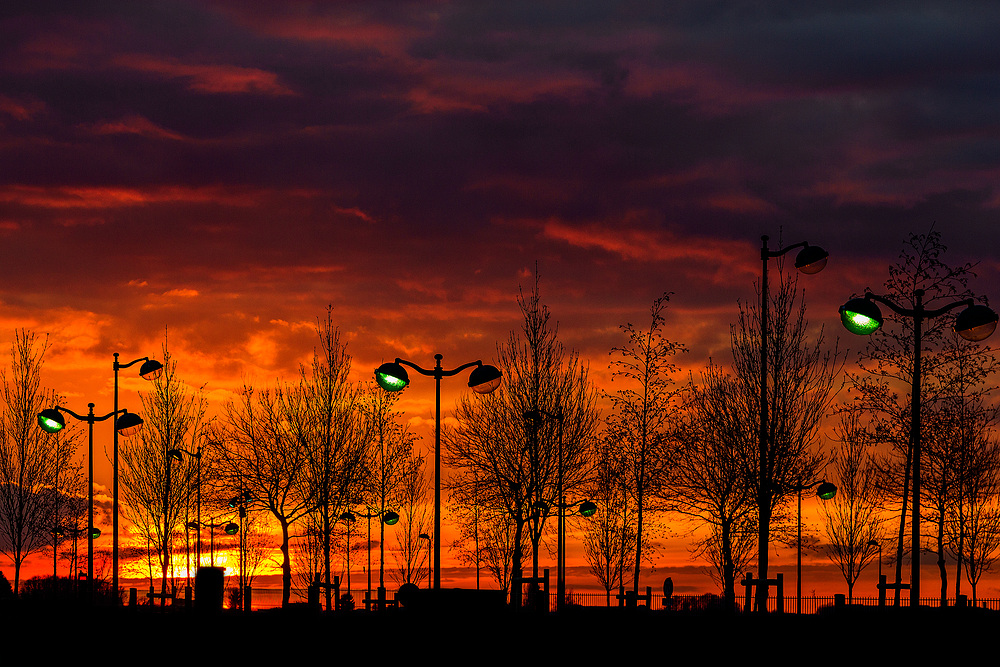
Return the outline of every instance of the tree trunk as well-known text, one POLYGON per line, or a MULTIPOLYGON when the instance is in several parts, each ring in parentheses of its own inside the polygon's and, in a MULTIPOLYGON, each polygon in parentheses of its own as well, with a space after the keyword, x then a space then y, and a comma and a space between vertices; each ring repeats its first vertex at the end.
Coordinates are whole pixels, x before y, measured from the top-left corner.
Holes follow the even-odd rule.
POLYGON ((282 608, 288 607, 290 600, 291 576, 291 569, 289 551, 289 523, 283 518, 279 518, 282 534, 282 541, 280 549, 282 554, 282 562, 281 566, 282 574, 282 608))

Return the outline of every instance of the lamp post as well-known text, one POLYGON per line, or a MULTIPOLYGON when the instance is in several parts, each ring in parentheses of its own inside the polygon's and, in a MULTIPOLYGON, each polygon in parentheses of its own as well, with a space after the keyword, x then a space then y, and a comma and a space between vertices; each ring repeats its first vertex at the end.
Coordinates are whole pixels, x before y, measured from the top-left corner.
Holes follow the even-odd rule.
POLYGON ((239 524, 231 523, 225 527, 225 532, 230 535, 238 531, 239 535, 239 560, 240 566, 239 585, 241 610, 247 613, 251 611, 250 606, 247 602, 247 586, 245 545, 248 528, 246 520, 247 514, 247 504, 253 500, 252 494, 243 488, 242 477, 240 477, 240 494, 228 500, 228 508, 237 509, 239 524))
POLYGON ((877 540, 873 539, 868 542, 867 546, 871 546, 876 547, 878 551, 879 567, 879 584, 883 583, 882 582, 882 550, 881 543, 877 540))
POLYGON ((200 542, 200 529, 204 527, 210 529, 210 566, 214 568, 214 535, 215 529, 222 527, 226 529, 225 532, 230 535, 234 534, 238 531, 238 527, 235 523, 228 521, 221 523, 214 523, 214 519, 220 518, 218 516, 212 518, 211 522, 205 523, 199 521, 191 521, 186 524, 187 530, 196 530, 199 532, 198 539, 200 542), (229 529, 230 526, 235 526, 235 528, 230 534, 229 529))
MULTIPOLYGON (((196 505, 197 522, 200 526, 201 520, 201 466, 202 450, 200 444, 194 453, 183 449, 174 449, 168 450, 168 465, 175 461, 182 462, 184 454, 193 457, 197 460, 196 505)), ((201 567, 201 535, 199 531, 196 537, 196 557, 197 566, 201 567)))
POLYGON ((346 564, 347 590, 347 595, 353 599, 351 595, 351 574, 350 563, 351 541, 352 530, 353 524, 356 519, 355 515, 349 511, 345 511, 338 518, 347 524, 346 564))
POLYGON ((956 317, 953 330, 964 339, 971 341, 980 341, 989 337, 997 327, 998 315, 988 307, 976 303, 970 298, 956 301, 937 309, 927 310, 923 304, 924 290, 918 289, 913 292, 913 308, 905 308, 886 298, 867 291, 864 297, 851 299, 839 309, 842 323, 847 330, 857 335, 870 335, 880 328, 884 321, 876 301, 885 305, 900 316, 912 318, 914 336, 911 402, 910 440, 912 453, 911 557, 910 607, 918 607, 920 596, 920 524, 921 456, 920 415, 922 320, 935 318, 961 306, 967 307, 956 317))
MULTIPOLYGON (((86 421, 88 425, 88 473, 89 477, 88 514, 88 565, 87 580, 91 596, 93 596, 93 540, 101 534, 94 526, 94 481, 93 450, 94 438, 93 433, 94 423, 116 417, 114 424, 116 436, 119 432, 126 436, 132 435, 140 429, 143 422, 139 416, 126 410, 117 410, 100 417, 95 416, 94 409, 95 403, 88 403, 88 415, 80 415, 62 406, 46 409, 38 414, 37 419, 39 426, 46 432, 55 433, 65 428, 65 418, 61 412, 65 412, 79 421, 86 421), (117 416, 120 411, 122 416, 117 416)), ((113 597, 117 595, 118 588, 113 588, 113 597)))
MULTIPOLYGON (((119 474, 118 432, 116 429, 113 438, 113 509, 112 513, 113 531, 112 567, 113 571, 113 590, 117 591, 119 584, 119 499, 119 493, 118 488, 119 474)), ((139 362, 143 362, 139 370, 140 377, 151 382, 163 373, 163 367, 161 363, 144 356, 124 364, 119 363, 119 353, 114 353, 113 369, 114 377, 114 410, 116 414, 119 409, 119 369, 130 367, 139 362)), ((116 596, 113 603, 117 605, 119 601, 116 596)))
POLYGON ((597 505, 590 500, 586 500, 567 503, 562 496, 560 502, 557 506, 559 521, 558 527, 559 535, 557 550, 557 611, 562 611, 565 603, 565 578, 566 540, 565 534, 567 510, 575 508, 577 514, 585 518, 593 516, 597 510, 597 505))
POLYGON ((432 369, 425 369, 409 361, 398 358, 393 362, 385 363, 375 370, 375 378, 378 385, 385 391, 394 392, 403 390, 409 383, 408 375, 403 365, 408 366, 423 375, 435 377, 436 393, 435 430, 435 449, 434 462, 435 466, 434 543, 434 589, 439 589, 441 569, 440 565, 441 505, 441 457, 440 436, 441 426, 440 407, 441 403, 440 386, 442 378, 453 376, 466 369, 475 367, 469 377, 468 386, 478 394, 490 394, 501 384, 501 373, 496 367, 477 361, 464 364, 452 370, 444 370, 441 365, 442 354, 435 354, 436 366, 432 369))
POLYGON ((418 535, 418 539, 423 539, 427 540, 428 558, 428 588, 431 584, 431 538, 427 533, 421 533, 418 535))
MULTIPOLYGON (((768 361, 767 336, 769 295, 768 290, 768 262, 770 258, 781 257, 796 248, 801 248, 795 259, 795 268, 807 275, 818 273, 827 265, 828 253, 818 246, 811 246, 806 242, 800 242, 775 251, 768 250, 768 235, 763 235, 760 255, 762 263, 760 322, 760 380, 758 454, 759 460, 758 507, 762 509, 769 500, 765 494, 769 493, 767 479, 767 456, 768 414, 767 385, 768 361)), ((767 588, 768 544, 768 520, 762 516, 759 521, 758 532, 758 575, 763 585, 758 584, 755 599, 756 608, 761 612, 766 611, 768 592, 767 588)))
POLYGON ((802 494, 803 490, 819 487, 816 492, 817 497, 823 500, 830 500, 836 495, 837 487, 833 484, 824 480, 820 480, 809 484, 801 484, 796 485, 795 489, 797 493, 797 509, 798 513, 797 524, 797 600, 796 614, 801 615, 802 589, 802 522, 801 518, 802 514, 802 494))
POLYGON ((523 412, 525 420, 531 422, 535 428, 535 444, 537 448, 537 431, 538 423, 545 417, 556 421, 558 425, 557 492, 557 595, 557 610, 562 610, 565 596, 565 585, 564 560, 565 552, 564 533, 565 523, 564 510, 566 510, 563 483, 563 437, 564 415, 560 409, 556 414, 540 409, 523 412))
POLYGON ((399 514, 392 510, 380 510, 372 512, 370 507, 366 507, 370 512, 362 514, 347 510, 341 518, 348 514, 355 517, 345 521, 353 522, 357 518, 364 518, 368 520, 368 540, 367 544, 368 564, 367 582, 368 582, 367 597, 370 601, 371 583, 371 518, 380 518, 382 527, 380 541, 380 557, 383 561, 380 565, 380 577, 378 593, 380 607, 385 598, 384 577, 384 525, 395 525, 399 520, 399 514))

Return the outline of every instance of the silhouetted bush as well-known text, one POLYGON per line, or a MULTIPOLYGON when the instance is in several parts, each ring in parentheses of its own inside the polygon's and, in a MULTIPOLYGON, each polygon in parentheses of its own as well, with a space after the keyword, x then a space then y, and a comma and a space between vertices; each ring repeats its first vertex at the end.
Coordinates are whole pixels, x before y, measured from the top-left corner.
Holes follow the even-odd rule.
POLYGON ((12 586, 2 571, 0 571, 0 603, 12 601, 14 596, 12 586))

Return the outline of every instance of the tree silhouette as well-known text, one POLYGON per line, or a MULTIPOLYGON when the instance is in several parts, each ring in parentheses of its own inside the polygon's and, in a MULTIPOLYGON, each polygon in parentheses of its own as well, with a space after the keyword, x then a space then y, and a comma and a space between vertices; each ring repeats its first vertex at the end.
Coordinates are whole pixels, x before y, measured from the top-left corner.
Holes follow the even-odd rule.
MULTIPOLYGON (((913 444, 910 437, 911 399, 914 351, 914 318, 901 316, 890 310, 886 315, 886 324, 869 337, 858 356, 859 373, 849 373, 850 393, 859 406, 870 416, 869 429, 875 441, 887 446, 879 461, 884 497, 897 499, 899 510, 895 572, 896 585, 901 582, 908 506, 912 502, 911 483, 913 444)), ((904 244, 897 261, 888 267, 888 277, 884 284, 885 297, 906 308, 913 308, 917 291, 921 290, 923 308, 930 310, 970 297, 968 282, 974 275, 972 263, 953 266, 946 263, 943 257, 947 250, 938 231, 932 229, 926 234, 911 234, 904 244)), ((941 408, 940 401, 952 393, 953 385, 945 371, 949 356, 941 353, 947 341, 946 331, 951 324, 950 318, 938 317, 923 320, 921 327, 921 395, 917 397, 922 415, 928 423, 941 408)), ((932 496, 940 496, 939 491, 924 489, 918 502, 924 503, 929 496, 933 507, 937 503, 932 496)), ((901 592, 897 586, 893 604, 899 605, 901 592)), ((937 446, 938 455, 945 451, 937 446)))
POLYGON ((633 517, 634 506, 628 502, 627 485, 620 479, 623 475, 621 460, 616 450, 617 441, 605 439, 597 448, 595 472, 589 488, 588 496, 600 508, 587 524, 584 535, 584 553, 591 572, 598 580, 606 592, 606 605, 611 606, 611 592, 615 587, 624 586, 624 577, 630 563, 634 558, 637 543, 636 522, 633 517))
POLYGON ((635 509, 635 531, 634 568, 632 580, 633 591, 638 594, 644 532, 644 512, 653 496, 652 490, 667 488, 666 476, 676 457, 676 441, 672 431, 676 426, 678 390, 672 377, 677 368, 673 361, 674 355, 685 350, 682 344, 669 341, 662 334, 669 294, 663 294, 652 303, 648 325, 638 328, 629 322, 621 327, 627 338, 625 345, 612 349, 612 381, 623 381, 626 385, 610 395, 613 408, 606 421, 609 439, 616 443, 616 453, 621 463, 619 476, 635 509))
POLYGON ((882 541, 881 499, 876 477, 877 471, 870 458, 867 447, 869 440, 864 424, 859 421, 860 415, 852 412, 843 412, 838 432, 842 447, 835 453, 833 466, 836 476, 837 494, 823 504, 826 534, 829 541, 828 556, 839 568, 848 586, 848 601, 853 602, 853 588, 861 573, 879 552, 878 544, 882 541))
POLYGON ((454 502, 467 506, 473 496, 491 510, 506 514, 513 525, 512 571, 520 573, 522 564, 521 545, 527 536, 532 546, 532 571, 537 576, 540 543, 546 522, 559 503, 558 492, 560 431, 562 447, 562 474, 564 495, 571 496, 582 489, 590 468, 589 456, 596 438, 598 418, 595 392, 590 382, 587 369, 575 353, 567 352, 558 339, 547 308, 540 303, 537 278, 531 294, 519 293, 518 303, 523 317, 522 331, 511 333, 507 342, 497 346, 497 365, 505 379, 496 392, 474 399, 463 395, 456 408, 457 426, 442 433, 448 449, 447 463, 458 469, 449 482, 454 502), (527 419, 529 413, 541 418, 527 419))
POLYGON ((60 441, 37 427, 37 414, 55 403, 54 394, 41 388, 41 370, 48 340, 40 340, 29 330, 18 330, 12 347, 10 369, 0 371, 0 517, 0 551, 10 559, 14 567, 13 593, 18 595, 21 566, 31 554, 47 546, 52 538, 55 501, 56 469, 68 466, 71 453, 66 446, 59 447, 60 441))

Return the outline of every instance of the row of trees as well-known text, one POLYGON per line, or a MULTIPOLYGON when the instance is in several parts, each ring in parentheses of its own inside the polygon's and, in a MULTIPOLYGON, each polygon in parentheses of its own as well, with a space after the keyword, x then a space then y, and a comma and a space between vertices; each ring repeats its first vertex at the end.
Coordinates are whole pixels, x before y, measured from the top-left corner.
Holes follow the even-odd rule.
MULTIPOLYGON (((677 357, 685 347, 664 337, 669 294, 655 300, 643 325, 623 324, 624 344, 611 350, 612 392, 603 395, 611 407, 603 419, 586 363, 563 345, 536 283, 518 297, 523 326, 497 347, 497 362, 505 381, 494 394, 458 400, 455 426, 444 430, 451 515, 461 534, 454 547, 460 558, 488 572, 505 590, 528 558, 536 577, 544 541, 559 513, 570 514, 582 499, 594 500, 600 509, 585 527, 584 548, 593 573, 607 591, 627 584, 638 593, 642 564, 649 561, 657 529, 650 512, 686 518, 697 537, 694 554, 708 561, 727 602, 734 604, 737 576, 747 570, 759 533, 781 542, 792 535, 788 503, 802 487, 826 475, 841 491, 824 507, 830 556, 841 568, 849 589, 886 540, 885 515, 899 510, 896 580, 901 578, 909 487, 908 389, 912 364, 912 325, 903 318, 864 345, 857 372, 842 374, 846 355, 808 328, 802 292, 779 267, 779 285, 770 293, 767 460, 759 461, 760 315, 757 303, 743 303, 731 331, 731 366, 714 362, 678 383, 677 357), (834 452, 819 447, 820 427, 836 408, 842 415, 834 452), (842 380, 848 383, 847 400, 833 406, 842 380)), ((398 581, 419 581, 426 571, 420 535, 428 533, 427 480, 393 396, 349 379, 351 359, 329 312, 317 325, 318 343, 311 363, 301 368, 295 381, 245 387, 210 420, 204 394, 183 384, 164 343, 164 372, 142 397, 145 428, 122 444, 123 511, 144 540, 151 581, 156 570, 166 593, 174 544, 193 520, 200 497, 204 525, 239 514, 247 562, 240 564, 243 578, 260 559, 268 530, 252 529, 264 516, 279 529, 284 603, 289 601, 294 566, 302 581, 331 581, 343 539, 342 515, 353 508, 378 517, 391 509, 400 513, 395 554, 398 581)), ((937 554, 945 597, 949 558, 956 562, 955 593, 960 593, 962 572, 973 588, 992 564, 1000 538, 1000 455, 993 433, 998 411, 986 388, 997 363, 991 349, 958 341, 937 321, 924 334, 925 483, 918 501, 934 530, 927 548, 937 554)), ((0 543, 15 565, 15 592, 23 559, 52 540, 52 526, 80 520, 81 476, 71 457, 78 443, 73 428, 49 437, 35 427, 35 414, 56 400, 38 381, 46 343, 23 331, 14 344, 10 375, 4 375, 0 444, 0 543)), ((885 285, 886 295, 902 303, 923 289, 926 302, 965 297, 972 266, 947 267, 939 234, 913 235, 885 285)), ((380 556, 379 583, 384 586, 384 550, 380 556)))
MULTIPOLYGON (((728 604, 734 604, 737 577, 748 569, 762 531, 770 541, 792 543, 795 525, 787 507, 798 493, 825 477, 839 485, 838 496, 824 505, 825 552, 842 570, 850 595, 859 575, 889 541, 885 519, 898 510, 900 520, 896 551, 896 582, 901 581, 910 462, 909 415, 912 362, 912 323, 901 317, 863 346, 856 372, 843 373, 848 355, 808 326, 803 295, 793 278, 779 270, 779 285, 770 293, 767 460, 759 460, 760 314, 756 302, 740 304, 740 315, 731 332, 732 365, 713 363, 681 385, 675 382, 677 354, 685 348, 663 336, 668 294, 654 301, 644 326, 623 325, 625 344, 612 350, 613 378, 623 386, 607 396, 612 407, 599 428, 585 367, 559 344, 536 289, 520 299, 524 328, 498 348, 505 388, 483 402, 460 401, 457 426, 449 433, 450 464, 457 470, 452 489, 469 562, 484 563, 504 588, 530 549, 534 570, 546 521, 562 508, 556 494, 558 438, 561 428, 566 495, 596 500, 601 511, 585 525, 584 548, 592 572, 608 592, 627 583, 638 592, 640 570, 651 541, 648 512, 686 517, 697 536, 694 554, 708 560, 728 604), (820 446, 821 427, 840 412, 834 448, 820 446), (525 414, 539 412, 559 419, 525 420, 525 414)), ((936 322, 924 336, 923 432, 927 459, 920 511, 934 530, 924 548, 937 555, 944 600, 948 582, 947 562, 955 562, 955 595, 960 594, 962 574, 973 588, 997 557, 1000 456, 994 434, 998 408, 987 390, 997 362, 989 346, 970 344, 947 332, 945 322, 936 322)), ((909 303, 920 288, 926 303, 967 298, 972 266, 948 267, 939 233, 912 236, 891 271, 883 293, 900 303, 909 303)))

